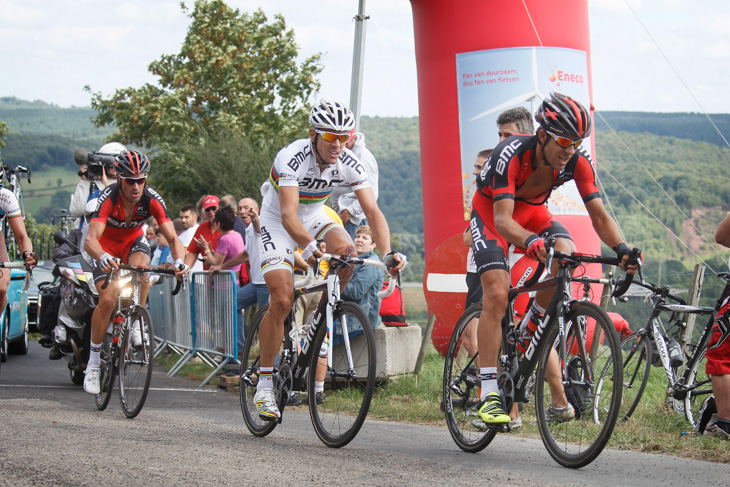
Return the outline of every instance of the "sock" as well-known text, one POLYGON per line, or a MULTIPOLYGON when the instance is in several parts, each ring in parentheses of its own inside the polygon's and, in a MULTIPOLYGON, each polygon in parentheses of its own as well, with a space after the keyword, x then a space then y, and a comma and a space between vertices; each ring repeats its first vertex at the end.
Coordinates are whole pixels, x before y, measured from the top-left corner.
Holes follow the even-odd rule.
POLYGON ((480 367, 480 374, 481 384, 480 399, 484 399, 486 395, 493 392, 498 394, 497 373, 497 367, 480 367))
POLYGON ((100 357, 100 353, 102 345, 101 343, 97 344, 92 342, 90 345, 90 350, 89 359, 87 363, 87 369, 90 367, 99 367, 101 364, 100 357))
POLYGON ((532 333, 537 330, 537 327, 545 311, 545 309, 537 303, 537 301, 533 299, 532 303, 530 307, 526 313, 520 325, 520 331, 524 332, 528 326, 532 333))
POLYGON ((273 367, 261 367, 259 373, 259 379, 257 385, 257 391, 268 389, 273 390, 273 367))
POLYGON ((324 381, 316 381, 315 384, 315 393, 319 392, 323 392, 324 388, 324 381))

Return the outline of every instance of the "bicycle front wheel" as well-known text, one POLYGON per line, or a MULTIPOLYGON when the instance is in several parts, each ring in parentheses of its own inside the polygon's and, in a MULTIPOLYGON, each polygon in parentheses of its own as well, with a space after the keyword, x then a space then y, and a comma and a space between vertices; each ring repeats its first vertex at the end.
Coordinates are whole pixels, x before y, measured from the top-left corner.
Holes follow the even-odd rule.
POLYGON ((376 369, 376 355, 373 330, 369 320, 360 306, 347 302, 341 302, 333 314, 334 346, 329 347, 330 338, 325 324, 320 327, 312 345, 317 352, 312 354, 308 378, 308 396, 311 418, 315 431, 322 442, 329 447, 339 448, 347 444, 356 436, 364 421, 368 412, 374 389, 376 369), (329 350, 333 354, 331 368, 327 366, 326 356, 329 350), (324 391, 317 392, 316 381, 324 382, 324 391))
POLYGON ((104 410, 107 406, 110 400, 117 366, 114 362, 118 356, 114 348, 112 335, 108 333, 105 336, 100 354, 101 363, 100 376, 100 393, 95 396, 95 401, 96 407, 100 410, 104 410))
POLYGON ((710 378, 706 373, 706 348, 704 347, 691 367, 686 384, 689 390, 685 396, 684 405, 685 417, 695 428, 700 418, 700 410, 705 398, 713 392, 710 378))
MULTIPOLYGON (((621 343, 621 349, 623 360, 623 384, 622 399, 619 414, 621 422, 629 419, 641 400, 651 374, 652 362, 652 349, 649 336, 636 332, 623 339, 621 343)), ((614 370, 612 360, 609 358, 604 366, 596 386, 596 395, 600 396, 605 388, 610 388, 614 378, 611 374, 614 370)), ((598 418, 598 411, 594 410, 596 421, 598 418)))
POLYGON ((258 414, 254 398, 258 382, 260 367, 260 355, 259 332, 262 320, 268 309, 268 304, 259 309, 248 328, 241 359, 241 375, 239 385, 240 402, 244 421, 251 434, 260 437, 268 435, 277 425, 277 421, 264 420, 258 414))
POLYGON ((456 324, 451 336, 446 355, 444 367, 441 408, 445 414, 447 426, 454 442, 464 451, 474 453, 481 451, 492 442, 498 431, 494 428, 487 429, 476 427, 482 423, 477 413, 479 401, 479 390, 481 384, 476 356, 477 351, 476 334, 477 321, 482 311, 481 305, 475 305, 465 311, 456 324))
POLYGON ((121 407, 125 415, 129 418, 133 418, 137 416, 143 407, 148 393, 151 380, 154 361, 154 349, 155 345, 151 318, 148 311, 141 306, 137 306, 130 312, 128 325, 124 333, 119 362, 119 383, 121 407), (141 338, 139 343, 133 343, 134 327, 139 327, 141 338))
POLYGON ((556 321, 546 332, 545 341, 549 345, 542 348, 538 365, 536 384, 536 416, 542 440, 553 459, 565 467, 578 468, 591 463, 601 452, 609 440, 618 417, 622 393, 623 369, 619 341, 613 325, 606 313, 600 307, 588 302, 575 302, 565 317, 564 327, 566 338, 564 353, 565 361, 561 363, 558 352, 560 347, 559 328, 556 321), (613 378, 597 395, 594 378, 604 370, 606 375, 613 378), (572 407, 574 414, 569 413, 571 408, 561 409, 566 404, 572 407))

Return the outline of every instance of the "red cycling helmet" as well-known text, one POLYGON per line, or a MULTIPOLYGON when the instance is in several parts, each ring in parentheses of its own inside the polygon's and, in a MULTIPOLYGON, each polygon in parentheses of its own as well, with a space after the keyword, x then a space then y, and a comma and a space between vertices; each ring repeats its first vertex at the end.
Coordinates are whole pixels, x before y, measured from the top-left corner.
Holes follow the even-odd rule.
POLYGON ((115 163, 115 168, 119 176, 123 177, 138 177, 148 172, 150 167, 150 163, 147 156, 138 151, 132 150, 126 150, 128 151, 123 151, 116 156, 115 163))

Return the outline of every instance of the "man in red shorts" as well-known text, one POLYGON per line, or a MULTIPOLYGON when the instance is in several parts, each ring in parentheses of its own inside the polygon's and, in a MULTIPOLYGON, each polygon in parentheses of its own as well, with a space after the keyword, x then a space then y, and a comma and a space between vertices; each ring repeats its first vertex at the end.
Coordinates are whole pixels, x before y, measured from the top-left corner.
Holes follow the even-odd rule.
MULTIPOLYGON (((707 361, 706 366, 706 373, 711 376, 712 387, 717 411, 717 421, 707 425, 704 434, 708 436, 713 436, 730 441, 730 338, 730 298, 727 298, 723 304, 714 325, 706 354, 707 361)), ((730 247, 730 215, 727 215, 718 227, 715 237, 716 242, 726 247, 730 247)))
MULTIPOLYGON (((118 295, 117 287, 112 285, 103 290, 100 285, 110 270, 118 268, 118 262, 139 266, 150 266, 151 252, 143 231, 143 225, 150 216, 154 216, 170 246, 178 279, 182 279, 189 269, 183 262, 183 249, 162 199, 156 191, 145 184, 150 165, 148 158, 142 153, 135 151, 122 151, 116 158, 117 183, 107 186, 99 197, 97 209, 91 219, 84 246, 90 257, 95 259, 93 271, 99 294, 99 302, 92 315, 91 350, 85 373, 84 390, 91 394, 100 394, 100 350, 118 295)), ((143 285, 140 300, 143 305, 147 301, 147 287, 143 285)))
MULTIPOLYGON (((474 199, 470 224, 475 258, 483 289, 483 310, 480 317, 477 335, 480 360, 481 398, 478 415, 488 426, 509 423, 511 419, 503 409, 499 398, 497 382, 497 358, 501 342, 501 319, 506 309, 509 285, 508 247, 510 243, 525 250, 530 257, 544 262, 546 258, 545 239, 557 237, 556 249, 565 252, 575 252, 575 246, 564 226, 555 220, 545 204, 553 189, 571 180, 575 181, 596 232, 603 242, 614 249, 626 268, 631 251, 623 241, 617 226, 604 209, 597 185, 591 156, 579 145, 590 135, 592 121, 589 114, 581 104, 564 95, 554 93, 543 102, 535 116, 540 128, 535 136, 515 135, 498 144, 477 179, 477 192, 474 199)), ((551 421, 566 421, 575 416, 564 394, 555 394, 547 415, 551 421)), ((540 323, 539 314, 549 302, 554 290, 546 290, 536 296, 533 323, 540 323)), ((559 374, 550 374, 553 378, 548 381, 553 392, 563 390, 559 374)))

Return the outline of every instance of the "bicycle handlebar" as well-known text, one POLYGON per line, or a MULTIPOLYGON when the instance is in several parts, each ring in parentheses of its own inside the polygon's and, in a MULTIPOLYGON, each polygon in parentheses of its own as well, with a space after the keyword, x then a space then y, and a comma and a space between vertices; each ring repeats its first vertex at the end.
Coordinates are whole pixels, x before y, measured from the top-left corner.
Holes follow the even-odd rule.
MULTIPOLYGON (((338 255, 323 253, 319 260, 323 260, 337 264, 350 265, 362 265, 380 268, 385 271, 385 274, 388 278, 388 287, 378 292, 377 295, 380 299, 391 295, 394 291, 396 285, 400 285, 400 278, 401 276, 400 271, 397 278, 393 279, 391 275, 387 272, 388 268, 384 263, 378 260, 364 259, 347 255, 338 255)), ((294 289, 300 289, 308 286, 314 279, 314 274, 312 266, 310 266, 304 279, 294 282, 294 289)))
MULTIPOLYGON (((150 273, 171 275, 174 276, 177 272, 173 269, 165 269, 146 267, 134 266, 120 263, 117 270, 127 270, 139 273, 150 273)), ((101 287, 102 290, 106 289, 115 272, 115 269, 111 269, 108 273, 101 287)), ((178 280, 175 289, 170 293, 176 296, 179 292, 183 283, 183 280, 178 280)))

